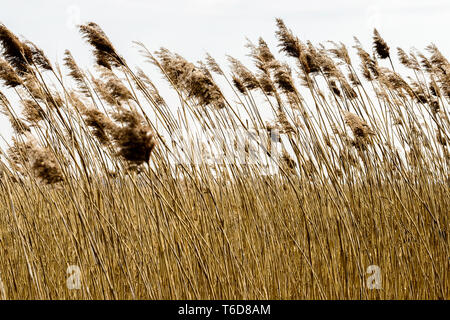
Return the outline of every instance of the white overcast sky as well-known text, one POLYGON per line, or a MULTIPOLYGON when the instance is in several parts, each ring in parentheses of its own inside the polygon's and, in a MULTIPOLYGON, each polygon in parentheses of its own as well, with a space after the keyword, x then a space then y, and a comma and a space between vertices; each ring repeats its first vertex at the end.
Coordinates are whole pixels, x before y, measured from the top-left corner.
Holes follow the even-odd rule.
MULTIPOLYGON (((276 17, 282 17, 286 24, 301 40, 310 40, 315 44, 329 40, 342 41, 349 46, 353 45, 353 36, 357 36, 366 48, 370 50, 372 31, 375 26, 392 49, 399 46, 406 50, 414 46, 420 50, 433 41, 447 57, 450 52, 449 30, 450 12, 450 0, 382 0, 374 1, 352 0, 301 1, 273 0, 246 1, 230 0, 77 0, 66 1, 62 0, 16 1, 1 0, 0 21, 15 33, 32 41, 43 49, 51 60, 60 62, 65 49, 70 49, 80 65, 85 67, 90 66, 93 60, 87 45, 81 38, 74 25, 91 21, 98 23, 104 30, 120 53, 125 57, 130 65, 142 65, 144 59, 140 57, 132 41, 137 40, 142 42, 153 51, 163 46, 182 55, 189 60, 194 62, 204 57, 205 52, 209 52, 220 62, 224 62, 225 53, 243 60, 248 51, 244 46, 247 38, 256 41, 260 35, 268 42, 273 52, 277 52, 274 34, 276 17)), ((4 135, 10 130, 3 116, 0 120, 0 134, 4 135)))

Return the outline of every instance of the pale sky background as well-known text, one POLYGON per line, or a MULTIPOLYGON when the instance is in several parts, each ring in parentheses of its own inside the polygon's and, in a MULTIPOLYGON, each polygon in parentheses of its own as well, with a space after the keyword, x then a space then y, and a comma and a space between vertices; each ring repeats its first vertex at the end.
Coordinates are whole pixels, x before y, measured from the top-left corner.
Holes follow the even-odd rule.
MULTIPOLYGON (((240 1, 236 0, 157 0, 153 1, 135 0, 49 0, 29 1, 19 0, 11 1, 1 0, 0 21, 16 34, 32 41, 44 50, 52 62, 57 61, 61 64, 64 50, 69 49, 82 67, 91 67, 93 60, 89 47, 81 38, 75 25, 91 21, 98 23, 109 37, 119 53, 124 56, 130 66, 144 65, 146 70, 154 71, 153 67, 144 63, 132 41, 137 40, 143 42, 152 52, 162 46, 180 54, 193 63, 204 58, 206 52, 210 53, 226 68, 225 54, 229 54, 245 62, 249 50, 244 47, 247 37, 255 43, 260 35, 267 41, 273 52, 278 52, 274 35, 276 16, 284 19, 285 23, 302 40, 310 40, 315 44, 329 40, 341 41, 350 47, 354 44, 352 36, 357 36, 368 51, 372 45, 372 31, 375 26, 391 48, 397 62, 395 47, 399 46, 408 51, 413 46, 420 50, 433 41, 447 58, 450 53, 450 43, 448 35, 450 23, 450 0, 407 1, 395 0, 364 1, 360 0, 293 1, 281 0, 240 1)), ((0 115, 0 134, 7 136, 10 130, 6 117, 0 115)), ((152 80, 162 79, 156 72, 152 80)))

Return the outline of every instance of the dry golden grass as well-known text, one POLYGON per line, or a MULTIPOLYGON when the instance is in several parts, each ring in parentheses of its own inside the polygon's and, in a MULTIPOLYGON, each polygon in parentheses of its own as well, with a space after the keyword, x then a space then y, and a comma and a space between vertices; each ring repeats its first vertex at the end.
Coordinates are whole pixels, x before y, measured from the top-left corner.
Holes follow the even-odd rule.
POLYGON ((98 25, 90 22, 79 29, 94 52, 97 72, 90 73, 80 69, 68 50, 64 60, 65 71, 52 64, 38 47, 17 37, 0 24, 0 78, 5 94, 0 93, 1 108, 15 132, 0 160, 0 298, 7 299, 449 299, 449 138, 450 65, 434 44, 427 47, 427 55, 397 49, 400 63, 396 66, 389 47, 375 29, 373 55, 365 51, 357 39, 355 49, 361 61, 358 68, 343 44, 314 45, 300 41, 280 20, 276 19, 278 44, 293 64, 278 59, 263 39, 248 44, 256 72, 230 56, 231 72, 224 70, 209 54, 204 62, 194 64, 163 47, 153 54, 139 43, 143 56, 158 69, 179 97, 179 104, 167 103, 158 91, 158 87, 143 70, 133 71, 98 25), (245 136, 256 127, 264 138, 253 142, 278 171, 269 175, 261 161, 241 161, 252 157, 249 143, 238 149, 227 139, 245 136), (68 266, 79 266, 81 283, 80 289, 68 289, 68 266), (371 266, 379 266, 381 289, 369 288, 371 266), (223 151, 228 160, 207 162, 207 157, 223 151), (186 161, 194 148, 203 161, 186 161), (197 131, 209 138, 206 142, 197 141, 191 133, 197 131), (277 130, 282 138, 266 143, 277 130), (230 84, 228 89, 221 88, 219 81, 230 84))

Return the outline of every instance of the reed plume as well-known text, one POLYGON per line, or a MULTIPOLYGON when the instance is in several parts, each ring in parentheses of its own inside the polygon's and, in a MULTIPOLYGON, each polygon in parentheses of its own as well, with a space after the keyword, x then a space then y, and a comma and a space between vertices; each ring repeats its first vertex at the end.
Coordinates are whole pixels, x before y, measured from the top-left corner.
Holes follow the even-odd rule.
POLYGON ((260 86, 259 82, 255 75, 238 60, 230 56, 228 56, 228 61, 229 61, 231 65, 231 69, 234 75, 238 80, 237 82, 243 85, 246 89, 251 90, 261 87, 260 86))
POLYGON ((70 71, 68 75, 77 83, 78 87, 84 94, 88 94, 89 90, 85 81, 85 79, 84 75, 82 71, 78 66, 69 50, 65 50, 64 55, 64 64, 69 70, 70 71))
POLYGON ((120 111, 113 113, 113 118, 120 123, 123 124, 122 126, 116 125, 105 127, 109 131, 118 150, 117 154, 133 164, 138 165, 149 161, 150 155, 156 144, 156 139, 153 130, 147 125, 142 117, 135 110, 126 110, 121 108, 120 111))
POLYGON ((200 68, 189 62, 179 55, 178 54, 174 54, 164 47, 159 50, 156 53, 160 61, 159 62, 168 78, 171 83, 186 93, 188 97, 196 99, 199 105, 204 106, 212 106, 220 109, 225 107, 225 102, 222 94, 219 88, 210 75, 205 69, 200 68))
POLYGON ((99 142, 102 145, 109 145, 111 140, 108 133, 115 129, 116 129, 114 125, 108 117, 100 111, 94 108, 87 108, 82 111, 85 118, 86 124, 90 129, 93 135, 99 142))
POLYGON ((366 138, 374 134, 373 130, 371 129, 365 121, 358 116, 350 112, 346 111, 344 111, 344 118, 346 123, 352 131, 355 137, 366 138))
POLYGON ((280 64, 274 71, 274 78, 277 85, 283 92, 288 93, 292 93, 296 92, 295 84, 291 74, 291 69, 288 64, 280 64))
POLYGON ((284 52, 288 55, 292 57, 296 58, 300 57, 300 54, 302 50, 302 45, 298 38, 286 27, 283 20, 277 17, 276 22, 277 28, 276 35, 279 41, 280 51, 284 52))
POLYGON ((54 71, 50 61, 47 57, 43 51, 43 50, 38 47, 33 43, 30 41, 25 41, 24 43, 29 49, 31 53, 32 61, 35 64, 40 67, 44 70, 50 71, 54 71))
POLYGON ((22 80, 17 74, 10 64, 5 60, 1 58, 0 59, 0 78, 3 82, 5 86, 13 88, 22 84, 22 80))
POLYGON ((389 47, 380 35, 376 28, 375 30, 374 28, 373 35, 374 49, 380 58, 383 59, 389 58, 390 54, 389 53, 390 48, 389 47))
POLYGON ((378 73, 378 65, 376 61, 362 48, 361 44, 357 38, 356 37, 354 38, 356 43, 354 47, 355 48, 357 49, 357 53, 361 60, 361 65, 360 63, 361 70, 363 75, 366 80, 371 81, 377 78, 379 74, 378 73))
POLYGON ((84 25, 80 25, 79 28, 80 32, 85 40, 93 47, 93 52, 96 59, 96 63, 100 66, 111 70, 114 65, 114 67, 124 65, 122 58, 118 55, 115 49, 109 39, 101 28, 95 22, 90 22, 84 25))
POLYGON ((3 57, 14 67, 19 76, 21 76, 29 72, 29 65, 32 61, 32 53, 30 49, 27 45, 23 43, 4 25, 0 23, 0 43, 3 49, 2 52, 3 57))
POLYGON ((22 140, 13 139, 13 145, 8 150, 8 154, 16 169, 22 174, 26 174, 27 170, 30 170, 34 177, 44 184, 54 184, 63 181, 63 175, 57 159, 50 149, 39 146, 39 145, 32 135, 27 134, 26 139, 22 140))
POLYGON ((31 149, 31 154, 30 158, 31 162, 31 169, 36 177, 36 178, 46 184, 54 184, 63 181, 63 175, 61 169, 57 160, 53 153, 48 148, 44 148, 34 145, 31 149))
POLYGON ((40 105, 34 100, 30 99, 26 99, 21 101, 23 108, 23 115, 26 120, 31 123, 36 124, 40 121, 44 119, 45 112, 44 111, 40 105))

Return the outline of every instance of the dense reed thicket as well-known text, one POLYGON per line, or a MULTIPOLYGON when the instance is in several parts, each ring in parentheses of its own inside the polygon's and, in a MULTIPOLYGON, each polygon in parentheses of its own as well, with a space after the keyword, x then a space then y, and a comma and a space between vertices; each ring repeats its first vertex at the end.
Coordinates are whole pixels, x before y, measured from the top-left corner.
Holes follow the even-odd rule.
POLYGON ((92 22, 79 27, 96 60, 94 70, 81 70, 70 52, 66 51, 62 67, 51 62, 34 43, 19 38, 5 26, 0 24, 0 107, 14 131, 0 160, 0 299, 280 299, 450 299, 449 254, 449 141, 450 63, 432 43, 424 53, 391 48, 374 29, 373 48, 367 51, 356 37, 353 48, 334 42, 316 45, 301 40, 277 18, 275 28, 280 50, 274 50, 262 39, 247 45, 255 66, 246 66, 235 57, 229 57, 229 71, 209 56, 195 64, 165 48, 152 52, 137 42, 145 60, 158 70, 179 99, 170 103, 159 93, 157 79, 151 79, 142 69, 129 66, 99 26, 92 22), (68 266, 79 266, 81 287, 72 290, 67 286, 68 266), (379 266, 380 278, 373 289, 369 266, 379 266))

